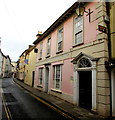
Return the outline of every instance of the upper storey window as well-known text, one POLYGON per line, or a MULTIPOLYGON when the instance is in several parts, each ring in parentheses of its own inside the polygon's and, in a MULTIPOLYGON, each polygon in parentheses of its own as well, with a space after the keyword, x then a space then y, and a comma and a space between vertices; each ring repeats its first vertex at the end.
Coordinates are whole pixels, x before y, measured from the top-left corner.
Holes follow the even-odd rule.
POLYGON ((50 49, 51 41, 51 37, 49 37, 47 41, 47 56, 51 55, 50 54, 50 49))
POLYGON ((63 45, 62 47, 63 39, 63 28, 60 28, 58 31, 58 39, 57 48, 57 52, 59 52, 63 50, 63 45))
POLYGON ((76 17, 74 21, 74 45, 77 45, 83 43, 83 16, 78 16, 80 17, 76 17))
POLYGON ((39 59, 42 59, 42 52, 43 46, 43 42, 41 42, 40 45, 40 50, 39 55, 39 59))

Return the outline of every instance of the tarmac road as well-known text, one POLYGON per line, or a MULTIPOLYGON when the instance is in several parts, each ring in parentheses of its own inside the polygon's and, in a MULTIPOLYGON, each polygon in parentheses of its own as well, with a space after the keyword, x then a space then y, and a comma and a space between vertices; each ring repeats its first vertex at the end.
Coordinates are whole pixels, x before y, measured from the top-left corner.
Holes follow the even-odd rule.
POLYGON ((0 80, 2 83, 1 93, 2 93, 1 97, 2 101, 2 120, 26 120, 24 119, 31 120, 29 119, 34 120, 64 120, 68 118, 66 118, 57 112, 47 106, 39 101, 39 99, 37 99, 34 97, 28 92, 24 89, 19 86, 15 83, 14 82, 12 78, 6 78, 4 79, 0 79, 0 80))

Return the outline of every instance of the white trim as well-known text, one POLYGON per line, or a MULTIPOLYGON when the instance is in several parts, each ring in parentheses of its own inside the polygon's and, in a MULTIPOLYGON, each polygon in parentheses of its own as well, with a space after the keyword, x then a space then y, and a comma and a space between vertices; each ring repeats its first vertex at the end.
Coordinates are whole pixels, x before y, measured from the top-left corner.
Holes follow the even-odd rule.
POLYGON ((77 64, 74 64, 74 93, 73 102, 79 106, 79 78, 78 71, 91 71, 92 73, 92 110, 95 111, 96 111, 96 61, 92 61, 88 58, 90 61, 92 65, 92 67, 88 68, 81 68, 83 69, 79 68, 78 68, 77 64))
POLYGON ((50 65, 46 66, 44 68, 44 79, 45 77, 44 82, 44 92, 49 92, 50 82, 50 67, 51 69, 50 65), (47 78, 47 72, 46 74, 47 71, 47 67, 49 70, 49 78, 47 78))
POLYGON ((54 83, 53 86, 55 90, 56 88, 56 66, 59 66, 60 68, 60 78, 59 89, 56 90, 61 90, 62 78, 62 65, 55 65, 54 67, 55 75, 54 73, 54 78, 53 79, 54 83))
POLYGON ((78 45, 82 43, 84 43, 84 17, 82 16, 76 16, 74 18, 74 37, 73 46, 78 45), (82 18, 82 42, 80 43, 75 44, 75 37, 76 31, 75 33, 76 28, 75 30, 76 24, 76 19, 78 19, 80 17, 82 18))

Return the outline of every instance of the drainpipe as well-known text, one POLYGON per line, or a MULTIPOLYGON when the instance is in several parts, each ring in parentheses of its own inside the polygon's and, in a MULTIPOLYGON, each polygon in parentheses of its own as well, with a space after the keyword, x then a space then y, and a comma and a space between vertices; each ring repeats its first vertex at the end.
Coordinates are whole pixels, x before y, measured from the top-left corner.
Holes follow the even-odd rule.
MULTIPOLYGON (((112 118, 112 94, 111 81, 111 68, 110 64, 111 58, 111 42, 110 29, 110 20, 109 21, 105 21, 106 24, 108 29, 108 35, 107 33, 108 37, 108 52, 109 56, 108 63, 108 69, 109 75, 110 81, 109 79, 110 83, 110 118, 112 118)), ((108 15, 110 19, 110 7, 109 4, 111 3, 107 2, 106 3, 106 7, 107 17, 108 15)))

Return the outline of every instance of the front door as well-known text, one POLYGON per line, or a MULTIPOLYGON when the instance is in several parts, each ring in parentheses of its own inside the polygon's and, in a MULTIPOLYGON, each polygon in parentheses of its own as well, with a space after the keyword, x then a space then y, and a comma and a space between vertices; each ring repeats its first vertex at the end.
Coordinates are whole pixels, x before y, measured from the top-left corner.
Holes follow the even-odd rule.
POLYGON ((92 72, 90 71, 81 71, 77 72, 79 73, 79 106, 89 110, 93 109, 92 108, 92 72))

